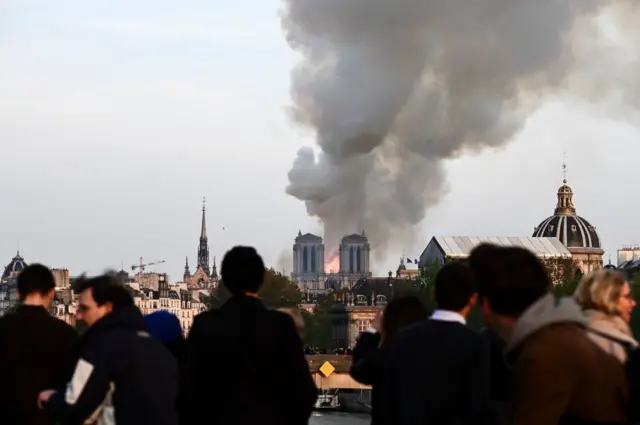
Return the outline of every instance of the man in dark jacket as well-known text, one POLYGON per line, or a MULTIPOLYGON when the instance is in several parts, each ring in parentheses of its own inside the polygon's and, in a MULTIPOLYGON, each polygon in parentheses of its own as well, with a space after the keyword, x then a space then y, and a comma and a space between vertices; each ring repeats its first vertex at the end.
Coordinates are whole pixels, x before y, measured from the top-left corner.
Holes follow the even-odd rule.
POLYGON ((55 283, 53 275, 47 267, 37 264, 32 264, 24 269, 17 277, 17 287, 19 296, 22 302, 15 312, 0 318, 0 364, 4 365, 0 387, 0 423, 8 425, 52 425, 53 421, 51 415, 38 409, 36 402, 39 393, 42 389, 63 386, 71 375, 75 361, 73 349, 77 339, 77 334, 71 326, 50 315, 49 311, 54 297, 55 283))
POLYGON ((448 424, 485 424, 490 416, 489 385, 489 350, 487 342, 477 333, 466 326, 466 317, 476 301, 476 295, 469 268, 465 263, 456 262, 445 265, 436 276, 434 292, 437 308, 429 319, 407 328, 399 333, 389 353, 386 376, 386 398, 389 404, 390 423, 395 425, 448 424))
POLYGON ((66 423, 84 423, 92 420, 99 424, 138 425, 143 424, 166 425, 177 425, 178 421, 175 405, 178 381, 176 361, 163 344, 147 334, 142 314, 136 306, 129 291, 112 276, 106 275, 81 281, 78 310, 78 320, 84 320, 89 327, 82 337, 80 343, 79 358, 73 375, 65 391, 45 391, 40 394, 39 404, 66 423))
POLYGON ((317 397, 317 391, 304 356, 302 343, 293 321, 289 315, 276 311, 267 310, 257 295, 265 275, 264 262, 252 247, 234 247, 224 257, 221 268, 222 282, 230 290, 232 297, 219 309, 202 313, 196 317, 187 340, 184 394, 180 394, 185 403, 182 422, 187 425, 254 425, 259 423, 270 424, 298 425, 307 424, 317 397))

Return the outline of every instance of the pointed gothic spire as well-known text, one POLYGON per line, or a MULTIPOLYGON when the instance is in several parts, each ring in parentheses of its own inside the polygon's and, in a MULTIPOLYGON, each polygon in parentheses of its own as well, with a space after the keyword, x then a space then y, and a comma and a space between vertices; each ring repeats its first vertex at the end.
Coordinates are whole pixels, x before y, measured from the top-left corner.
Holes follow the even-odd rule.
POLYGON ((201 229, 201 233, 200 237, 203 241, 207 239, 206 224, 206 198, 203 198, 202 216, 201 229))
POLYGON ((199 240, 198 252, 197 259, 197 268, 201 268, 205 271, 208 276, 210 275, 209 260, 209 251, 207 235, 206 230, 206 199, 203 197, 202 217, 201 230, 201 234, 199 240))
POLYGON ((213 259, 213 263, 211 277, 213 278, 217 278, 218 276, 217 271, 216 258, 214 255, 213 259))

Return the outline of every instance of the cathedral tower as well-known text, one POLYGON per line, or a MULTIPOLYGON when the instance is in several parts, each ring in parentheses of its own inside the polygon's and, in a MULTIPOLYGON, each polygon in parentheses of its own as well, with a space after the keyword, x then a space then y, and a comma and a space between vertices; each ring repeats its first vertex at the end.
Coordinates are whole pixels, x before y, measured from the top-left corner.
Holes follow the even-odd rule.
POLYGON ((356 234, 348 235, 343 238, 339 247, 340 259, 340 273, 359 274, 365 274, 370 272, 370 247, 367 237, 363 231, 360 235, 356 234))

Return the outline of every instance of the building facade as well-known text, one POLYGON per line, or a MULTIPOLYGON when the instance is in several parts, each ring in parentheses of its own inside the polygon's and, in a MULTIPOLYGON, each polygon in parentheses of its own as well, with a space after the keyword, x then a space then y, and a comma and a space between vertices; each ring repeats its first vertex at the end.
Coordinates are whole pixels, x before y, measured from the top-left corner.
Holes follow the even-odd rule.
POLYGON ((21 271, 27 267, 27 264, 18 251, 5 268, 0 278, 0 315, 3 315, 4 313, 18 302, 17 277, 21 271))
POLYGON ((400 289, 400 283, 403 279, 393 278, 391 272, 387 278, 361 278, 354 286, 343 293, 331 310, 331 338, 333 342, 333 348, 341 348, 346 349, 354 347, 357 339, 361 332, 372 328, 375 317, 382 312, 387 304, 400 289))
POLYGON ((327 259, 323 239, 319 236, 310 233, 302 234, 300 230, 293 244, 293 271, 291 275, 292 281, 296 283, 302 291, 313 294, 326 293, 327 291, 353 287, 357 281, 363 278, 371 277, 370 260, 370 246, 365 233, 348 235, 342 238, 337 250, 336 254, 327 259))

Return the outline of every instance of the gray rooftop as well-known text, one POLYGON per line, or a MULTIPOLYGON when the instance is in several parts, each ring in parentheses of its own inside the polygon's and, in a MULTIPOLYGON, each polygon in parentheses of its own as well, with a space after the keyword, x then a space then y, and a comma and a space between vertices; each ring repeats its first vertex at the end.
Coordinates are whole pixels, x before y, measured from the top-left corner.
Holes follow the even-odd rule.
POLYGON ((557 237, 493 237, 471 236, 436 236, 431 240, 435 240, 446 256, 453 258, 467 258, 475 247, 483 243, 489 243, 500 246, 511 247, 522 247, 531 251, 537 256, 541 258, 554 258, 563 257, 570 258, 573 256, 557 237))

